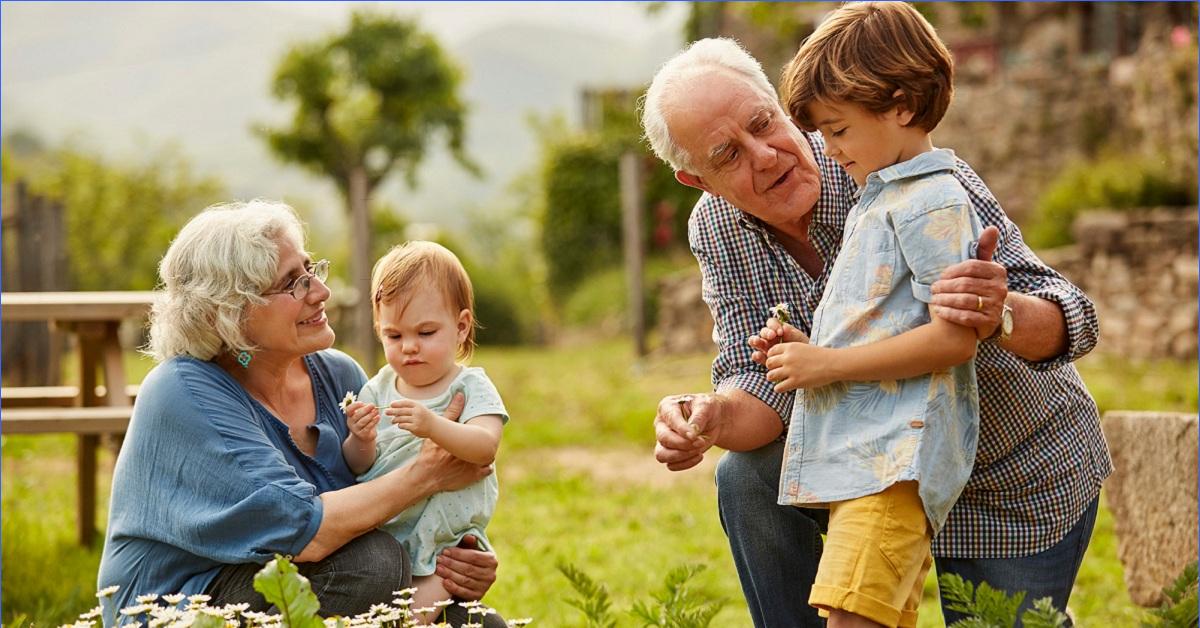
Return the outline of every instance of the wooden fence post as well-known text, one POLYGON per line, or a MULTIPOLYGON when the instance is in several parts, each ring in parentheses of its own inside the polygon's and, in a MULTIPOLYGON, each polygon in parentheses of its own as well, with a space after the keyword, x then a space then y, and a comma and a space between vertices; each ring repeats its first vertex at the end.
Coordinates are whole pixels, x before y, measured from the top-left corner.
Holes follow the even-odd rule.
MULTIPOLYGON (((3 290, 31 292, 64 290, 67 285, 67 266, 63 209, 61 203, 30 193, 24 181, 17 181, 5 194, 3 225, 4 237, 3 290)), ((23 323, 4 324, 3 347, 4 380, 16 385, 56 385, 62 380, 59 360, 64 344, 62 336, 52 331, 47 323, 23 323)))
POLYGON ((625 152, 620 159, 619 172, 621 204, 622 208, 624 253, 628 291, 628 313, 637 356, 641 358, 647 354, 644 294, 643 285, 643 264, 644 250, 642 234, 642 207, 641 156, 634 152, 625 152))

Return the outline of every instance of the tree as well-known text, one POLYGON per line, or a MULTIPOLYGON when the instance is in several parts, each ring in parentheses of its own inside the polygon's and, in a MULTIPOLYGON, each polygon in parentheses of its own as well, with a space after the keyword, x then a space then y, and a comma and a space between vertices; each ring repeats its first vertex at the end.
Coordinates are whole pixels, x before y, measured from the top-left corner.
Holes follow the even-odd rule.
POLYGON ((401 170, 410 188, 416 186, 416 169, 426 155, 426 147, 435 136, 442 135, 454 159, 473 175, 479 170, 463 152, 465 106, 457 94, 462 75, 431 35, 420 31, 414 22, 365 12, 354 13, 348 31, 314 42, 299 44, 286 53, 275 72, 271 90, 276 98, 296 105, 290 127, 257 129, 275 156, 333 180, 342 196, 351 222, 352 284, 361 298, 355 314, 356 347, 360 358, 373 363, 378 348, 372 334, 371 310, 362 301, 369 293, 371 259, 370 196, 393 171, 401 170))

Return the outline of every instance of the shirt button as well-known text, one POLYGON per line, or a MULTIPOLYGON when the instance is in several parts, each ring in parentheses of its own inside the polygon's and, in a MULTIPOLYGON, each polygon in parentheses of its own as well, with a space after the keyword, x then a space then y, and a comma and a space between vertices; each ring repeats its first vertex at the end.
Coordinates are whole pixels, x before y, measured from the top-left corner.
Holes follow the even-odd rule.
POLYGON ((924 422, 920 420, 913 420, 909 422, 909 426, 914 429, 923 428, 924 422))

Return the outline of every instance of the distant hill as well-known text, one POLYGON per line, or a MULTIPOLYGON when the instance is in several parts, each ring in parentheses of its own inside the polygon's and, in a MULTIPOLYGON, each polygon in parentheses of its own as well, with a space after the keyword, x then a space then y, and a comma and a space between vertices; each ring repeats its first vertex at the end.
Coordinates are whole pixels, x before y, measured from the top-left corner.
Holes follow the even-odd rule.
MULTIPOLYGON (((137 156, 140 147, 174 141, 201 171, 222 177, 235 197, 284 197, 336 212, 341 205, 331 185, 294 167, 278 164, 249 129, 254 122, 283 122, 288 111, 268 95, 270 72, 289 43, 328 33, 344 24, 270 3, 206 4, 19 4, 3 3, 0 7, 3 24, 0 102, 2 129, 29 128, 53 143, 71 137, 89 147, 117 157, 137 156)), ((680 44, 678 25, 656 19, 655 36, 633 43, 595 32, 523 22, 515 11, 511 23, 491 27, 443 44, 465 69, 464 97, 470 105, 467 151, 485 169, 486 179, 473 180, 442 151, 433 151, 418 177, 420 188, 412 194, 394 180, 379 195, 415 220, 456 224, 466 208, 484 206, 518 173, 535 163, 534 139, 525 122, 528 113, 564 112, 569 120, 577 120, 582 86, 634 86, 646 82, 660 63, 680 44)))

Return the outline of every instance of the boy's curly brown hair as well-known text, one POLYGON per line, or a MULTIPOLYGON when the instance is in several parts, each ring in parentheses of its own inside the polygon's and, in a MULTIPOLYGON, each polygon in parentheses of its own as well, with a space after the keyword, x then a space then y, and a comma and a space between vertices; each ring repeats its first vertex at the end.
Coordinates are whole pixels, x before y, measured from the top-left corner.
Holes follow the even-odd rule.
POLYGON ((810 132, 817 130, 806 108, 815 101, 853 103, 880 115, 899 105, 914 114, 910 124, 931 132, 941 120, 952 99, 954 66, 952 57, 927 20, 913 6, 903 2, 853 2, 842 5, 817 27, 783 71, 781 98, 786 109, 800 127, 810 132))

